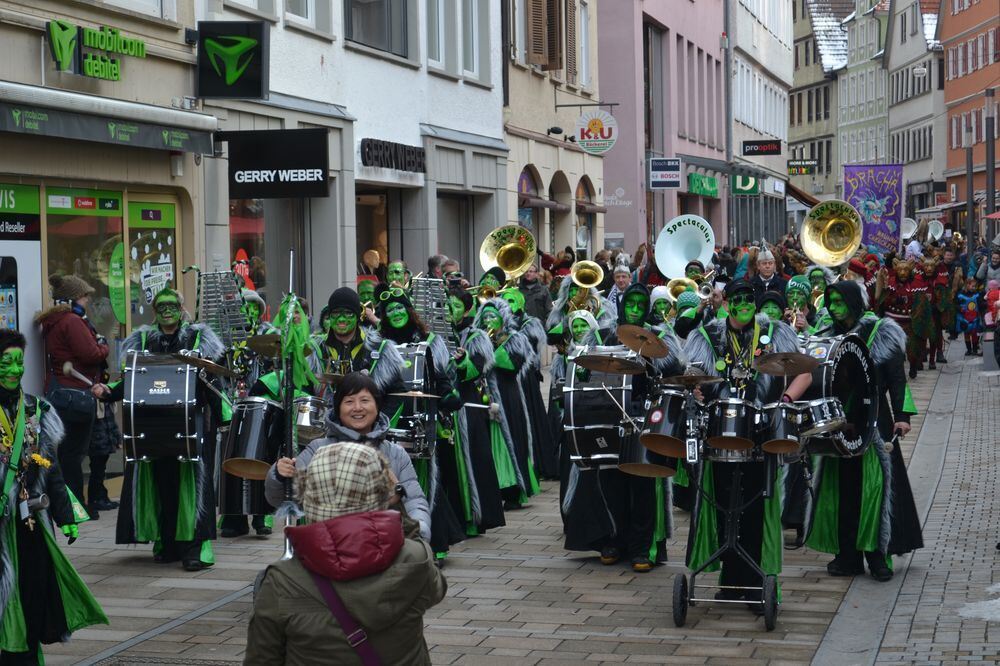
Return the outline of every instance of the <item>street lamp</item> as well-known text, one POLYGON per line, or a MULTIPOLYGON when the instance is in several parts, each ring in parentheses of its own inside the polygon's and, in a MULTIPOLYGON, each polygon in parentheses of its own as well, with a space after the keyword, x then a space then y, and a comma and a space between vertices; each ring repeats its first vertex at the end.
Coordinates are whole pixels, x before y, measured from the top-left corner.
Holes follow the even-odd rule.
POLYGON ((968 262, 972 260, 972 251, 974 247, 974 234, 973 236, 975 212, 974 191, 973 174, 974 170, 973 153, 973 148, 974 138, 971 123, 965 126, 964 142, 966 153, 966 173, 967 183, 966 194, 967 198, 966 209, 966 254, 968 262))
MULTIPOLYGON (((985 97, 984 124, 986 147, 985 163, 986 169, 986 215, 992 215, 995 211, 996 193, 995 172, 996 167, 995 156, 996 117, 995 88, 986 88, 985 97)), ((990 220, 990 230, 992 233, 994 223, 990 220)))

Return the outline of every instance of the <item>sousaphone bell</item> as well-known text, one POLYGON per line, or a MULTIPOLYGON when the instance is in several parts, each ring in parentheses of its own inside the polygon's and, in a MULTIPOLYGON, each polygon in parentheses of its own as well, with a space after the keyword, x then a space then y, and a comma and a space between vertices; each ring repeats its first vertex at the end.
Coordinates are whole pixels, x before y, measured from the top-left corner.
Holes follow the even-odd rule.
POLYGON ((826 200, 809 210, 803 223, 800 235, 802 250, 811 261, 818 265, 827 267, 843 265, 854 256, 862 242, 863 228, 861 214, 852 206, 843 200, 826 200))

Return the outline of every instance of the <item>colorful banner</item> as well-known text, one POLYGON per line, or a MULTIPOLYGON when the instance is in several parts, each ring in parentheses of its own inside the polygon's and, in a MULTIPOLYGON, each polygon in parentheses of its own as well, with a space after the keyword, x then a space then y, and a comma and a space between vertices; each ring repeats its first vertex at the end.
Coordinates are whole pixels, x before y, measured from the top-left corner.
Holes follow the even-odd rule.
POLYGON ((863 221, 863 246, 882 255, 899 250, 901 220, 903 213, 902 188, 903 166, 898 164, 890 165, 853 165, 845 166, 845 200, 858 210, 863 221))

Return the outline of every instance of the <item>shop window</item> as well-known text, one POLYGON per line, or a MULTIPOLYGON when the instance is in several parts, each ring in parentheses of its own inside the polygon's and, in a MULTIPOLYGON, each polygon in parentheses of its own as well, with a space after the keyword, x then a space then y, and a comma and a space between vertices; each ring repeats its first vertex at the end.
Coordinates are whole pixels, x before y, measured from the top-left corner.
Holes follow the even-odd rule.
POLYGON ((345 0, 345 36, 348 40, 403 57, 408 57, 408 0, 345 0))
POLYGON ((575 198, 578 203, 576 207, 576 230, 575 237, 577 257, 589 258, 593 256, 593 233, 595 229, 595 214, 591 212, 582 212, 579 203, 593 205, 593 196, 585 180, 581 180, 576 187, 575 198))
POLYGON ((229 220, 231 253, 234 271, 243 277, 246 287, 255 290, 265 288, 267 281, 265 239, 265 221, 263 199, 240 199, 230 201, 230 216, 229 220))
POLYGON ((539 192, 538 187, 533 175, 529 169, 525 168, 521 173, 518 182, 518 224, 527 229, 538 239, 540 230, 541 210, 532 204, 530 197, 539 198, 539 192))
MULTIPOLYGON (((177 288, 177 258, 178 254, 175 205, 170 203, 151 203, 130 201, 128 205, 128 255, 130 291, 131 325, 133 329, 139 325, 152 324, 155 318, 152 308, 152 301, 157 292, 167 287, 177 288)), ((187 310, 194 317, 193 304, 188 304, 187 310)))
POLYGON ((113 341, 124 338, 129 297, 126 293, 125 267, 125 251, 123 233, 123 200, 121 192, 85 189, 48 187, 46 193, 47 223, 45 237, 47 252, 46 275, 76 275, 89 283, 95 290, 88 308, 88 317, 98 332, 113 341))
POLYGON ((105 0, 106 4, 112 5, 140 13, 160 18, 172 19, 176 19, 176 0, 105 0))

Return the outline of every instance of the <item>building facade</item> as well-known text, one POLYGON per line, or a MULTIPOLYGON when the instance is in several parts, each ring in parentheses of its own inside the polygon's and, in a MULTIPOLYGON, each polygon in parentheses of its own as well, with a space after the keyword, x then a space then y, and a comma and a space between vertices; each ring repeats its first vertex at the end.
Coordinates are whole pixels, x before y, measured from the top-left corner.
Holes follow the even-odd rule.
POLYGON ((730 208, 730 241, 742 243, 754 239, 779 237, 787 231, 785 197, 789 105, 789 91, 794 84, 793 33, 792 3, 782 0, 728 0, 730 8, 729 34, 732 53, 731 97, 732 101, 731 136, 733 153, 730 192, 741 191, 733 196, 730 208), (780 150, 763 155, 749 142, 778 143, 780 150), (759 194, 748 196, 741 192, 756 189, 759 184, 759 194))
POLYGON ((944 112, 944 61, 941 47, 935 37, 939 3, 935 0, 891 0, 883 61, 888 73, 888 95, 889 161, 904 164, 904 216, 917 218, 917 211, 935 206, 937 195, 945 193, 946 133, 946 120, 944 112))
POLYGON ((30 337, 26 381, 30 390, 40 390, 42 346, 31 323, 34 313, 52 303, 46 275, 75 273, 96 288, 88 314, 96 329, 115 345, 134 327, 152 321, 151 299, 161 287, 178 285, 194 303, 195 275, 182 276, 181 268, 201 261, 205 253, 203 169, 212 154, 216 117, 199 111, 193 96, 194 49, 185 39, 185 26, 195 25, 194 3, 181 0, 116 0, 112 2, 69 3, 41 0, 0 2, 0 40, 6 55, 0 62, 0 278, 4 292, 3 326, 19 328, 30 337))
POLYGON ((676 12, 670 3, 648 3, 632 1, 601 4, 600 24, 602 95, 608 100, 619 102, 620 136, 618 144, 605 158, 609 233, 623 234, 626 247, 631 251, 641 243, 654 241, 663 223, 682 213, 701 215, 712 224, 718 242, 725 242, 728 229, 727 204, 728 194, 726 146, 724 66, 719 37, 723 24, 723 0, 700 0, 692 11, 676 12), (679 189, 651 191, 648 184, 650 157, 679 157, 682 169, 679 189))
MULTIPOLYGON (((848 50, 847 66, 839 75, 839 111, 838 134, 841 164, 871 164, 888 163, 892 160, 887 149, 888 122, 887 73, 882 64, 882 55, 889 8, 889 0, 855 0, 854 11, 842 22, 847 32, 848 50)), ((839 192, 843 193, 843 172, 839 176, 839 192)))
MULTIPOLYGON (((598 0, 552 0, 538 4, 546 11, 533 13, 523 0, 503 0, 502 7, 506 29, 503 113, 504 139, 509 148, 506 172, 507 196, 507 223, 522 225, 534 234, 538 247, 553 253, 570 246, 579 258, 590 257, 605 245, 605 205, 604 158, 584 152, 573 140, 579 116, 601 110, 598 59, 598 0)), ((611 152, 620 150, 620 142, 611 152)))
MULTIPOLYGON (((985 200, 986 170, 986 156, 985 117, 988 112, 984 96, 985 89, 1000 84, 1000 16, 994 3, 971 0, 944 0, 941 4, 937 36, 944 51, 945 79, 944 97, 947 116, 947 160, 945 174, 948 202, 964 204, 967 199, 966 146, 971 146, 973 155, 973 187, 977 211, 977 223, 981 224, 985 200)), ((964 233, 966 226, 966 208, 962 205, 947 208, 947 219, 964 233)), ((993 118, 998 117, 996 97, 994 97, 993 118)))

